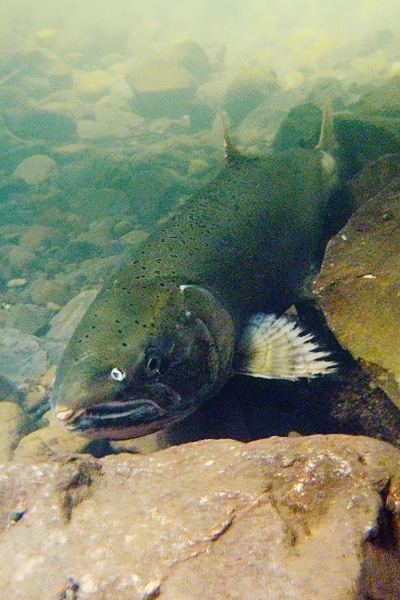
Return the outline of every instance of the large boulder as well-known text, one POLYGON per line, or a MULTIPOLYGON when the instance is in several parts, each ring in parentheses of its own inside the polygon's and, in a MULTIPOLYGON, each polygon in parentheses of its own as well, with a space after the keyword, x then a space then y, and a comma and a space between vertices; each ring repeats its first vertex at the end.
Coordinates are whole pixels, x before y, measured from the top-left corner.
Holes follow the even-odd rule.
POLYGON ((400 170, 398 154, 369 167, 357 179, 355 188, 357 200, 363 204, 345 226, 329 243, 321 271, 314 283, 314 289, 328 325, 340 343, 362 366, 370 375, 375 383, 382 388, 400 410, 400 316, 399 307, 400 273, 400 177, 396 177, 385 187, 384 180, 400 170), (368 189, 373 190, 368 200, 368 189))
POLYGON ((399 450, 373 439, 342 436, 315 436, 307 438, 272 438, 245 444, 230 440, 206 441, 170 448, 150 456, 119 455, 100 458, 54 456, 46 462, 22 460, 0 467, 0 578, 3 597, 39 600, 46 598, 80 598, 102 600, 175 600, 232 599, 275 600, 286 598, 322 600, 394 600, 400 593, 398 545, 399 450))

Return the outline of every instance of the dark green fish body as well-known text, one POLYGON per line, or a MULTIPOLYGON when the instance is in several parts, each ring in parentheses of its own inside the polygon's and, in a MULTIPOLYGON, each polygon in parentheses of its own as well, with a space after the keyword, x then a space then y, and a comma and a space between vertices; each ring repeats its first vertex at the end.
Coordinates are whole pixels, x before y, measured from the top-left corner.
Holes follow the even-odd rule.
POLYGON ((97 437, 120 438, 135 437, 155 431, 181 419, 218 390, 232 374, 242 335, 250 318, 260 312, 281 314, 295 302, 311 269, 320 263, 324 247, 323 226, 330 191, 335 178, 333 158, 317 147, 313 150, 297 149, 264 159, 233 156, 214 182, 186 202, 177 213, 152 234, 129 264, 123 266, 97 296, 72 337, 58 369, 52 404, 54 412, 68 429, 97 437))

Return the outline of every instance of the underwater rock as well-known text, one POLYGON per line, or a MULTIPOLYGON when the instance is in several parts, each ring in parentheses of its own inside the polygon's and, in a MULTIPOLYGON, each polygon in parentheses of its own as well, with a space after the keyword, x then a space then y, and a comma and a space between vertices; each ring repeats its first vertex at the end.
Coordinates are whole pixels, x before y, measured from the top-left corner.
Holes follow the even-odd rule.
POLYGON ((400 179, 400 154, 386 154, 368 165, 351 180, 351 186, 357 206, 360 206, 369 199, 376 195, 379 191, 385 188, 392 180, 396 178, 400 179))
POLYGON ((139 129, 143 123, 143 118, 131 112, 104 108, 95 112, 96 120, 82 120, 77 122, 78 138, 86 140, 100 140, 106 138, 128 138, 137 135, 139 129))
POLYGON ((89 72, 79 71, 73 71, 73 89, 79 93, 87 95, 90 97, 102 96, 109 89, 113 82, 113 78, 108 71, 102 70, 96 70, 89 72))
POLYGON ((72 67, 69 63, 58 60, 52 64, 49 68, 47 72, 51 86, 52 90, 66 89, 70 88, 73 81, 72 71, 72 67))
POLYGON ((22 395, 18 387, 4 376, 0 375, 0 402, 12 402, 18 404, 20 404, 22 400, 22 395))
POLYGON ((160 59, 143 64, 128 71, 126 78, 134 93, 131 103, 132 110, 144 118, 155 118, 168 117, 172 119, 177 119, 186 114, 194 97, 196 88, 196 81, 192 74, 185 68, 171 61, 160 59))
POLYGON ((101 249, 99 245, 91 242, 79 240, 81 241, 72 241, 61 248, 57 254, 57 258, 60 264, 68 264, 78 262, 98 256, 101 254, 101 249))
POLYGON ((13 278, 7 282, 7 288, 17 288, 25 286, 27 283, 27 279, 23 278, 13 278))
POLYGON ((130 200, 128 195, 129 189, 124 190, 113 188, 106 177, 103 183, 97 187, 82 185, 80 189, 75 192, 67 198, 73 212, 80 217, 82 217, 88 222, 95 220, 99 220, 106 219, 115 214, 118 216, 129 214, 130 208, 130 200))
POLYGON ((339 146, 339 151, 343 174, 348 178, 352 177, 372 162, 387 154, 400 152, 400 118, 379 117, 361 114, 337 113, 334 117, 335 136, 339 146))
POLYGON ((187 40, 174 46, 168 51, 166 52, 165 59, 172 61, 185 69, 195 77, 198 82, 202 82, 206 80, 211 73, 211 66, 206 53, 202 47, 194 41, 187 40))
POLYGON ((5 464, 11 459, 13 451, 24 432, 24 422, 23 411, 17 404, 10 402, 0 402, 0 464, 5 464))
POLYGON ((334 111, 341 110, 346 102, 347 98, 341 81, 334 77, 322 77, 313 82, 311 90, 307 96, 307 102, 315 104, 320 107, 324 107, 328 101, 334 111))
POLYGON ((30 298, 34 304, 46 304, 52 302, 61 306, 67 303, 73 294, 70 284, 61 277, 56 277, 54 280, 46 279, 39 273, 37 278, 29 284, 29 290, 30 298))
POLYGON ((205 441, 167 449, 150 456, 120 455, 100 458, 58 456, 57 448, 47 447, 48 460, 13 460, 10 466, 0 466, 2 501, 0 508, 0 577, 4 597, 37 599, 58 597, 60 591, 72 585, 82 598, 100 597, 104 600, 185 599, 189 600, 249 598, 260 600, 287 598, 322 600, 354 600, 364 597, 392 600, 399 597, 400 587, 398 545, 397 537, 400 451, 374 439, 343 436, 313 436, 308 438, 272 438, 245 444, 231 440, 205 441), (392 566, 391 578, 385 581, 386 565, 392 566), (380 595, 370 595, 371 587, 380 588, 380 595))
POLYGON ((20 237, 20 246, 29 250, 42 251, 54 245, 58 246, 64 242, 64 233, 62 230, 44 225, 33 224, 26 228, 20 237))
POLYGON ((12 177, 22 179, 26 183, 32 185, 37 185, 42 182, 53 177, 57 171, 57 164, 51 157, 44 155, 34 155, 24 160, 15 170, 12 177))
POLYGON ((373 115, 392 118, 400 118, 400 75, 398 75, 383 84, 365 92, 356 104, 354 108, 361 113, 368 115, 373 115))
POLYGON ((238 75, 229 85, 226 92, 225 101, 225 109, 227 112, 232 126, 236 126, 253 110, 264 101, 276 93, 280 88, 276 74, 273 70, 259 67, 250 69, 238 75))
POLYGON ((10 268, 10 272, 14 275, 26 274, 30 274, 34 272, 37 268, 38 264, 38 258, 36 254, 33 250, 28 249, 18 246, 12 246, 9 250, 7 257, 7 261, 10 268))
POLYGON ((275 152, 282 152, 294 147, 309 148, 313 148, 317 145, 321 128, 322 112, 319 107, 310 102, 310 103, 299 105, 292 109, 282 123, 276 135, 272 144, 272 150, 275 152))
POLYGON ((49 319, 49 311, 41 307, 29 304, 16 304, 9 309, 7 317, 3 325, 7 328, 14 328, 24 333, 31 334, 36 334, 41 328, 45 326, 49 319))
POLYGON ((25 110, 9 112, 4 114, 4 119, 12 134, 24 140, 42 140, 62 143, 75 140, 76 134, 76 126, 73 120, 65 115, 60 115, 50 111, 36 110, 25 110))
POLYGON ((76 327, 82 318, 90 304, 92 303, 98 292, 97 288, 83 291, 73 298, 54 316, 50 322, 50 328, 46 335, 46 338, 53 341, 68 341, 72 335, 76 327))
POLYGON ((314 283, 314 290, 329 326, 339 342, 357 360, 378 386, 382 388, 400 410, 400 316, 399 311, 400 267, 400 178, 395 178, 389 185, 363 204, 346 225, 328 244, 321 271, 314 283))
POLYGON ((19 383, 40 373, 47 371, 49 367, 47 353, 40 339, 32 335, 23 333, 16 329, 8 328, 4 328, 0 330, 0 374, 13 382, 19 383))
POLYGON ((13 456, 15 460, 28 459, 31 463, 41 459, 48 459, 55 456, 70 456, 71 454, 82 453, 87 445, 89 441, 82 436, 72 436, 65 432, 56 424, 54 424, 38 429, 21 438, 14 451, 13 456))

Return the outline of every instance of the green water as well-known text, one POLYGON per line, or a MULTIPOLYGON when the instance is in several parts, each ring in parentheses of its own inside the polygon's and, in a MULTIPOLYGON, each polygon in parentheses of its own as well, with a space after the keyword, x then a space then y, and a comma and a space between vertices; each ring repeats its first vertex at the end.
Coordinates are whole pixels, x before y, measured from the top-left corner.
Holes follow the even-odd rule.
POLYGON ((367 161, 397 149, 400 112, 396 82, 370 98, 375 89, 400 75, 400 32, 394 28, 400 17, 400 7, 395 2, 329 2, 329 6, 316 2, 217 2, 143 3, 139 2, 4 0, 0 4, 0 378, 0 399, 18 403, 28 417, 23 433, 47 424, 41 417, 46 410, 51 377, 43 380, 41 375, 57 364, 71 330, 58 334, 51 333, 54 318, 65 305, 82 291, 98 289, 120 261, 129 258, 155 226, 212 178, 223 165, 223 130, 225 122, 239 150, 253 156, 295 145, 310 147, 318 140, 320 110, 328 100, 336 113, 379 120, 385 124, 377 139, 376 126, 369 125, 370 138, 357 121, 337 121, 348 173, 355 174, 367 161), (279 128, 293 106, 312 103, 315 107, 295 123, 279 128), (39 389, 39 400, 27 399, 28 393, 39 389), (392 138, 385 130, 390 120, 392 138), (304 116, 315 112, 317 119, 304 116))

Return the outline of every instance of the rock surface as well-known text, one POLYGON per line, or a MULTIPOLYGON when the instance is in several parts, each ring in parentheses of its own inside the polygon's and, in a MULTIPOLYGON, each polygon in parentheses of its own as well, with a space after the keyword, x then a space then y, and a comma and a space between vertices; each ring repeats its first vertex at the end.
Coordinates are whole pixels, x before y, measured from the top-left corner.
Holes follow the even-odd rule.
POLYGON ((0 329, 0 374, 13 382, 19 383, 37 374, 46 372, 49 368, 47 351, 44 348, 43 343, 40 339, 32 335, 22 333, 16 329, 8 328, 0 329))
POLYGON ((328 324, 342 346, 350 352, 355 359, 360 359, 363 367, 400 409, 400 324, 399 301, 400 277, 400 178, 395 178, 384 189, 364 203, 343 229, 328 244, 322 269, 315 281, 315 290, 328 324))
POLYGON ((387 444, 370 439, 341 436, 314 436, 307 438, 273 438, 245 444, 231 440, 205 441, 168 449, 150 456, 113 455, 100 459, 55 457, 47 462, 15 461, 8 467, 0 466, 0 577, 4 597, 31 600, 70 598, 105 600, 129 600, 157 598, 167 600, 228 599, 276 600, 284 598, 322 600, 370 599, 393 600, 400 595, 399 558, 394 527, 399 511, 399 451, 387 444), (393 572, 386 582, 389 564, 393 572))
POLYGON ((38 185, 40 183, 51 177, 57 168, 56 162, 48 156, 42 155, 34 155, 24 160, 13 173, 13 177, 22 179, 28 184, 38 185))
POLYGON ((24 422, 23 411, 17 404, 10 402, 0 402, 0 464, 6 463, 11 459, 13 451, 17 444, 19 439, 24 434, 24 422))

